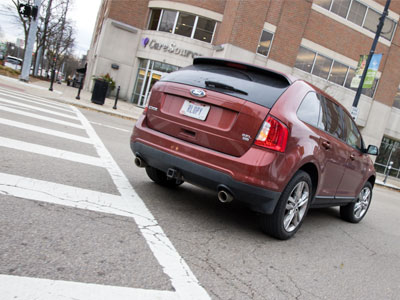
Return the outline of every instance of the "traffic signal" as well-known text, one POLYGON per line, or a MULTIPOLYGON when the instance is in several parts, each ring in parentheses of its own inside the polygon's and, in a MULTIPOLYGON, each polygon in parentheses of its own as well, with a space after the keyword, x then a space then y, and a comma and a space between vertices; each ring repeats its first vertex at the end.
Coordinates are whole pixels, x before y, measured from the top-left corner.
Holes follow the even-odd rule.
POLYGON ((18 9, 20 14, 24 16, 25 18, 29 18, 31 15, 31 11, 32 9, 30 5, 24 4, 19 4, 19 5, 18 9))
POLYGON ((38 6, 32 6, 31 9, 31 15, 33 18, 33 19, 37 20, 36 19, 38 12, 38 6))
POLYGON ((20 14, 26 18, 33 17, 33 19, 36 19, 38 12, 38 8, 37 6, 33 6, 26 4, 19 4, 18 9, 20 14))

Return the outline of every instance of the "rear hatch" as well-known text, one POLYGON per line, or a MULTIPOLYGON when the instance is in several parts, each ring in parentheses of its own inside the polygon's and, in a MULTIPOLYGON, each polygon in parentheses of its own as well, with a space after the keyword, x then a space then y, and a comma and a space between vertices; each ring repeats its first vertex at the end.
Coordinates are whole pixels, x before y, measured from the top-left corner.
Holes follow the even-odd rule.
POLYGON ((147 112, 147 126, 152 129, 191 143, 196 144, 223 153, 235 156, 241 156, 251 147, 269 111, 280 96, 290 86, 290 81, 282 75, 268 70, 240 63, 217 59, 203 58, 196 58, 193 65, 169 74, 156 83, 152 89, 147 112))

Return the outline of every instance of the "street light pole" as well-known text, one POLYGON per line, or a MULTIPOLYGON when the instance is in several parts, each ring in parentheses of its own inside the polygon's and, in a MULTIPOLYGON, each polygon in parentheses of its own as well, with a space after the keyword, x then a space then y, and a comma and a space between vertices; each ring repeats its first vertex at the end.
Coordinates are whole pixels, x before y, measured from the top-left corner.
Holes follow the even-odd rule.
POLYGON ((371 49, 366 62, 366 65, 363 72, 357 91, 356 95, 353 102, 353 107, 357 107, 361 95, 362 89, 363 84, 366 77, 370 62, 374 53, 383 27, 385 18, 388 14, 388 10, 391 0, 387 0, 387 1, 385 5, 384 10, 379 20, 380 20, 379 25, 378 23, 376 34, 372 44, 371 49))

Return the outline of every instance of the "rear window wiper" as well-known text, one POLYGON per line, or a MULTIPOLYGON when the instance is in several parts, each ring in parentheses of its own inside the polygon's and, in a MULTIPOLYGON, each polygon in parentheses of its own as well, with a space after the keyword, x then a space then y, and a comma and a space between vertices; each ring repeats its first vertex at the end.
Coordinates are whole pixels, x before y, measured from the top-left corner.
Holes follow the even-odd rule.
POLYGON ((248 95, 248 93, 242 90, 237 89, 232 86, 225 84, 213 81, 205 81, 205 83, 206 87, 213 88, 222 89, 228 91, 230 91, 246 95, 248 95))

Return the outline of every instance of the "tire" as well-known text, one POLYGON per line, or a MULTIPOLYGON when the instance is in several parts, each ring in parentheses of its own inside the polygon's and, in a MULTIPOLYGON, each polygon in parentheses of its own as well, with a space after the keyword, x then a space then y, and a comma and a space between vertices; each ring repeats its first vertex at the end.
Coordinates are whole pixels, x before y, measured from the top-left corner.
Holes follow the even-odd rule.
POLYGON ((174 188, 182 184, 183 182, 182 180, 174 179, 168 179, 166 173, 150 166, 146 166, 146 172, 149 178, 156 183, 162 186, 170 188, 174 188))
POLYGON ((348 222, 353 223, 359 223, 365 216, 369 208, 371 202, 372 196, 372 185, 370 182, 366 182, 359 194, 356 201, 345 206, 340 206, 340 215, 342 219, 348 222))
POLYGON ((309 208, 312 197, 312 182, 310 176, 305 171, 298 171, 289 182, 282 193, 273 214, 271 215, 261 215, 261 227, 263 231, 269 235, 281 240, 286 240, 292 237, 298 230, 300 228, 309 208))

